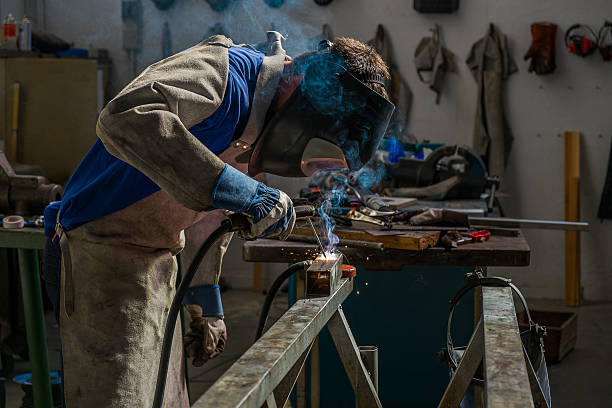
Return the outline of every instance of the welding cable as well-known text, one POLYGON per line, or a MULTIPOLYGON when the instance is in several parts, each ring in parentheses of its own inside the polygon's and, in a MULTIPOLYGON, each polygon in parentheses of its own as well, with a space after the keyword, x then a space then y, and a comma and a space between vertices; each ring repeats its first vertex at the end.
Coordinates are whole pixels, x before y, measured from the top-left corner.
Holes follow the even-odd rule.
POLYGON ((224 234, 233 230, 232 221, 226 220, 214 231, 213 231, 199 249, 175 293, 168 315, 162 346, 154 399, 153 404, 153 408, 162 408, 165 387, 174 331, 179 311, 180 310, 183 298, 189 287, 197 270, 205 255, 214 243, 224 234))
POLYGON ((298 271, 312 264, 313 260, 306 260, 293 264, 276 278, 269 290, 262 308, 256 332, 255 341, 257 341, 262 335, 271 305, 279 289, 284 282, 286 280, 292 275, 298 271))

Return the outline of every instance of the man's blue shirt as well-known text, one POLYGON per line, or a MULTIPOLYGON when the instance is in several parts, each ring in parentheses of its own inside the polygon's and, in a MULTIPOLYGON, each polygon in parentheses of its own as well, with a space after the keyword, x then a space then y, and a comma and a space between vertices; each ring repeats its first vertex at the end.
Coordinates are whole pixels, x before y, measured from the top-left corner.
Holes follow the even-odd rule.
MULTIPOLYGON (((67 184, 60 208, 60 221, 64 230, 71 230, 85 223, 123 209, 160 190, 159 186, 135 168, 108 153, 100 139, 98 139, 79 165, 67 184)), ((229 50, 229 67, 228 80, 223 101, 213 115, 188 130, 216 155, 226 149, 234 138, 240 136, 246 126, 258 76, 264 54, 245 47, 232 46, 229 50)), ((45 220, 51 227, 55 220, 45 220)))

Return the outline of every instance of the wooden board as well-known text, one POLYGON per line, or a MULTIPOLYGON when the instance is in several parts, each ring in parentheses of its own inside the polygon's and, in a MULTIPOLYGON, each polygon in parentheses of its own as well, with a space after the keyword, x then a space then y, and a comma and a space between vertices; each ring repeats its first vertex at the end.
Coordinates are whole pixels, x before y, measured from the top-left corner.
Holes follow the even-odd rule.
MULTIPOLYGON (((338 227, 333 231, 340 239, 373 242, 379 242, 383 244, 385 248, 390 248, 410 250, 420 250, 435 246, 439 239, 440 231, 405 231, 398 235, 375 236, 364 230, 349 228, 342 228, 338 227)), ((294 227, 293 234, 314 236, 312 229, 301 225, 294 227)))
MULTIPOLYGON (((575 222, 580 221, 580 132, 573 131, 569 131, 565 133, 565 215, 566 221, 575 222)), ((580 295, 580 276, 581 272, 580 267, 580 237, 578 231, 565 231, 565 302, 567 306, 579 306, 581 302, 580 295)))

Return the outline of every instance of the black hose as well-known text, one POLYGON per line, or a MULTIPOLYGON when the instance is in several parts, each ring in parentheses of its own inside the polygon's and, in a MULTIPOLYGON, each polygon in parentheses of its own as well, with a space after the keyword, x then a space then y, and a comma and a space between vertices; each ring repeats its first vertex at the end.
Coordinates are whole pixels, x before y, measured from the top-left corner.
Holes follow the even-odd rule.
POLYGON ((271 305, 279 289, 286 279, 287 279, 296 272, 303 268, 312 264, 312 260, 306 260, 308 261, 303 261, 293 264, 276 278, 269 290, 262 308, 256 332, 255 341, 256 341, 262 336, 271 305))
POLYGON ((182 303, 183 298, 189 287, 197 270, 205 255, 213 244, 224 234, 229 232, 233 229, 231 220, 225 220, 220 227, 215 230, 211 234, 199 249, 194 258, 180 284, 173 299, 169 312, 163 340, 155 392, 153 404, 153 408, 162 408, 168 368, 173 336, 178 314, 182 303))

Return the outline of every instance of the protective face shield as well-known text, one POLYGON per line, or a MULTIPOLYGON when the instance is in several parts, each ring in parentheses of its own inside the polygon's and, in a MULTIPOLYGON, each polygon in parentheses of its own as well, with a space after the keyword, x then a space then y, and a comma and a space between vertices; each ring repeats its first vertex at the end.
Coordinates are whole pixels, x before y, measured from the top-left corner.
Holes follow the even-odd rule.
MULTIPOLYGON (((385 132, 394 108, 393 104, 346 70, 341 57, 329 52, 330 43, 326 41, 328 49, 297 58, 294 62, 295 73, 303 76, 301 83, 282 106, 269 120, 256 142, 249 163, 249 175, 265 172, 290 177, 310 176, 318 170, 347 167, 351 170, 358 170, 370 159, 378 147, 385 132)), ((362 81, 382 83, 382 77, 370 76, 362 81)))

